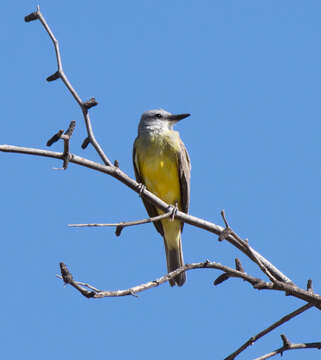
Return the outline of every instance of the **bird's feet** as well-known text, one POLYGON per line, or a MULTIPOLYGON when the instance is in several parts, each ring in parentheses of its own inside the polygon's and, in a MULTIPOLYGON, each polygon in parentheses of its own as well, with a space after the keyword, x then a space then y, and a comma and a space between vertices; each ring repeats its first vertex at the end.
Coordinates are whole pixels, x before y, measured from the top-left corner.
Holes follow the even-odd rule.
POLYGON ((138 188, 139 192, 139 196, 142 197, 142 193, 146 190, 146 187, 143 183, 139 183, 138 188))
POLYGON ((170 212, 171 210, 171 213, 170 218, 172 222, 175 218, 175 216, 178 210, 179 210, 178 208, 178 204, 179 203, 175 202, 175 205, 170 205, 169 210, 170 212))

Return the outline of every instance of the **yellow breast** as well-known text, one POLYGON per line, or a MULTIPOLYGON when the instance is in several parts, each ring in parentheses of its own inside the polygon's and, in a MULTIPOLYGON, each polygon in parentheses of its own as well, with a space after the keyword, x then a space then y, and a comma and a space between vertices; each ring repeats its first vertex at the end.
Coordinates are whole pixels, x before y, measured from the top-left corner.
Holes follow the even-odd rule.
POLYGON ((141 136, 137 138, 135 143, 136 155, 136 166, 142 177, 148 190, 149 190, 166 202, 173 205, 177 203, 179 207, 181 198, 180 193, 180 185, 178 167, 178 158, 177 153, 179 150, 179 142, 177 133, 173 131, 172 134, 159 134, 151 136, 141 136))

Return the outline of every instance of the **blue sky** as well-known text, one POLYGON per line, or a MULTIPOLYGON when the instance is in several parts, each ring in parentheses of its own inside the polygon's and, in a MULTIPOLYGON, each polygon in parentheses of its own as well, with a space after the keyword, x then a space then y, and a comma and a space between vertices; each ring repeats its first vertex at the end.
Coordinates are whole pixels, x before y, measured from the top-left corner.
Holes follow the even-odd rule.
MULTIPOLYGON (((96 136, 110 159, 119 161, 121 169, 132 176, 131 151, 141 113, 146 110, 161 107, 174 113, 188 112, 193 115, 176 126, 191 155, 192 167, 191 214, 221 224, 220 210, 224 209, 233 228, 255 248, 301 287, 305 287, 308 278, 313 278, 315 291, 320 293, 320 212, 320 154, 321 6, 319 1, 255 1, 201 1, 129 1, 39 1, 41 9, 60 43, 65 73, 84 100, 94 95, 100 104, 90 112, 96 136)), ((203 269, 189 272, 183 288, 170 288, 167 284, 134 297, 87 300, 55 277, 61 260, 67 264, 77 280, 88 282, 102 289, 123 289, 161 276, 165 271, 165 258, 162 240, 151 224, 125 229, 120 238, 116 238, 113 229, 70 229, 67 223, 112 222, 145 218, 145 211, 139 196, 112 178, 71 164, 67 171, 52 170, 61 165, 56 160, 1 153, 0 158, 2 173, 0 246, 2 294, 1 298, 0 333, 3 357, 7 359, 30 357, 37 359, 114 357, 147 359, 202 358, 222 359, 253 335, 304 303, 277 293, 255 291, 240 280, 231 280, 214 288, 212 282, 220 273, 203 269)), ((93 160, 99 160, 93 149, 81 150, 80 145, 86 134, 80 110, 61 82, 47 83, 45 78, 56 71, 54 51, 47 35, 39 22, 24 23, 23 17, 36 9, 37 2, 4 1, 0 26, 2 98, 2 127, 0 143, 43 148, 47 140, 59 129, 66 128, 71 120, 78 122, 71 146, 72 152, 93 160)), ((259 276, 257 268, 228 243, 219 243, 214 235, 186 225, 183 234, 184 257, 187 263, 208 259, 232 266, 237 255, 248 273, 259 276)), ((245 352, 239 359, 251 359, 281 346, 279 335, 284 332, 292 342, 320 341, 320 313, 312 309, 275 331, 245 352)), ((285 353, 287 359, 318 359, 321 355, 316 349, 285 353)), ((60 152, 63 144, 57 143, 51 149, 60 152)))

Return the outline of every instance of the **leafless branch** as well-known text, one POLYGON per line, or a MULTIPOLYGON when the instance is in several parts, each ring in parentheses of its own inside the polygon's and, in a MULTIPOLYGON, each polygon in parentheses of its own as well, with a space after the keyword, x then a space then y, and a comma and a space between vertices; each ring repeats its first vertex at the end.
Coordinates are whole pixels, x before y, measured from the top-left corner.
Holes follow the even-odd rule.
POLYGON ((231 228, 228 222, 227 221, 224 210, 221 210, 221 215, 225 224, 225 228, 223 232, 221 233, 219 237, 219 241, 221 241, 227 238, 229 237, 227 236, 232 236, 240 242, 243 246, 247 248, 249 252, 252 256, 254 260, 258 265, 263 272, 268 276, 271 281, 275 281, 276 279, 261 261, 259 257, 257 257, 255 252, 254 251, 253 253, 251 248, 248 244, 248 242, 240 238, 231 228))
MULTIPOLYGON (((68 166, 69 162, 70 155, 69 148, 70 140, 73 132, 75 128, 76 123, 73 119, 73 121, 71 121, 69 126, 67 130, 63 134, 63 130, 60 130, 50 138, 47 142, 47 146, 51 146, 54 143, 61 139, 64 141, 63 164, 63 168, 62 169, 66 170, 68 166)), ((61 169, 62 168, 58 168, 57 170, 61 169)))
MULTIPOLYGON (((78 156, 70 153, 69 162, 89 168, 109 175, 115 178, 139 194, 148 201, 154 204, 156 207, 165 212, 167 211, 170 205, 166 203, 145 188, 142 188, 141 185, 131 178, 117 167, 113 166, 106 166, 78 156)), ((252 260, 257 263, 258 259, 269 271, 277 280, 287 283, 292 284, 294 283, 278 269, 244 241, 233 233, 226 236, 225 240, 232 244, 245 254, 252 260)), ((219 236, 224 232, 224 228, 208 221, 204 220, 177 210, 175 213, 175 218, 189 224, 211 232, 219 236)), ((4 152, 17 153, 49 157, 63 160, 63 153, 53 152, 39 149, 29 148, 7 145, 0 145, 0 151, 4 152)))
MULTIPOLYGON (((299 288, 292 283, 289 279, 263 257, 248 245, 244 247, 242 246, 243 242, 239 242, 236 238, 230 235, 225 239, 238 248, 247 255, 254 261, 257 257, 265 265, 274 276, 282 279, 283 281, 275 280, 273 284, 267 283, 264 284, 271 284, 262 288, 266 288, 284 291, 289 295, 295 296, 303 300, 313 303, 321 310, 320 296, 299 288), (253 252, 256 258, 253 258, 253 252), (286 282, 283 280, 285 279, 289 280, 286 282)), ((73 154, 70 154, 69 162, 87 167, 94 170, 99 171, 112 176, 120 181, 138 193, 142 192, 141 196, 147 199, 163 211, 167 211, 170 205, 164 202, 146 189, 142 190, 140 184, 129 177, 117 167, 102 165, 87 159, 81 158, 73 154)), ((218 235, 225 230, 224 228, 199 218, 177 211, 175 214, 175 218, 218 235)), ((50 157, 59 159, 63 159, 63 153, 57 153, 44 150, 19 147, 7 145, 0 145, 0 151, 36 155, 50 157)), ((255 286, 258 288, 259 284, 255 286)))
POLYGON ((70 224, 67 226, 74 227, 116 227, 116 235, 119 236, 122 229, 129 226, 133 226, 158 221, 172 216, 174 212, 173 209, 175 208, 171 207, 167 213, 150 218, 148 218, 140 220, 124 222, 114 223, 100 223, 78 224, 70 224))
POLYGON ((286 315, 271 325, 254 336, 253 336, 247 341, 238 349, 230 355, 223 360, 233 360, 242 352, 248 347, 258 340, 259 339, 283 324, 295 317, 314 306, 313 304, 307 304, 290 313, 286 315))
POLYGON ((282 354, 286 351, 290 350, 305 349, 309 349, 313 348, 317 349, 321 349, 321 342, 303 343, 297 343, 295 344, 291 343, 287 340, 286 344, 285 344, 281 347, 269 353, 259 357, 253 360, 264 360, 272 357, 278 354, 282 354))
POLYGON ((96 139, 93 132, 91 123, 88 111, 88 109, 98 104, 96 100, 93 98, 85 102, 83 102, 77 92, 72 86, 64 72, 63 69, 60 51, 58 42, 46 21, 41 12, 38 5, 37 11, 25 17, 25 21, 28 22, 36 20, 39 20, 45 29, 53 43, 55 50, 57 62, 58 70, 52 75, 47 78, 48 82, 56 80, 60 78, 81 108, 85 122, 87 130, 88 136, 85 140, 87 139, 87 146, 90 141, 93 146, 106 166, 112 166, 111 162, 105 154, 96 139))
MULTIPOLYGON (((86 297, 100 298, 107 297, 114 297, 132 295, 157 286, 168 281, 183 272, 195 269, 214 269, 222 271, 229 277, 241 278, 251 284, 256 290, 278 290, 287 293, 291 291, 291 295, 306 301, 315 306, 321 309, 321 296, 319 295, 308 292, 293 285, 280 282, 273 283, 271 282, 266 282, 260 279, 247 274, 224 265, 206 260, 205 262, 199 263, 186 264, 182 267, 153 281, 141 284, 128 289, 111 291, 101 290, 94 294, 86 292, 83 288, 76 287, 81 285, 79 282, 74 281, 70 271, 65 271, 66 276, 62 271, 62 276, 65 283, 69 283, 79 291, 86 297)), ((64 269, 68 269, 67 268, 64 264, 64 269)), ((218 282, 213 284, 218 285, 218 282)))

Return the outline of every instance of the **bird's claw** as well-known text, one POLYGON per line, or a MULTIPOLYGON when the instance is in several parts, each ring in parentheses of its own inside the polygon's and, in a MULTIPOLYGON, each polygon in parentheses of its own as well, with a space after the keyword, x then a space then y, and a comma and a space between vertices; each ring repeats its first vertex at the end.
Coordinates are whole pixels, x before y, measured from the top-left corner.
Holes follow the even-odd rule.
POLYGON ((175 218, 176 214, 178 210, 178 205, 176 201, 175 205, 171 205, 170 207, 171 209, 171 213, 170 218, 172 222, 175 218))
POLYGON ((138 188, 139 192, 139 196, 142 197, 143 192, 146 190, 146 186, 142 183, 139 183, 138 188))

